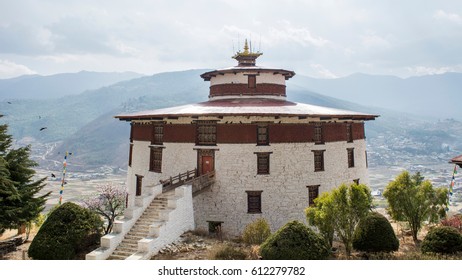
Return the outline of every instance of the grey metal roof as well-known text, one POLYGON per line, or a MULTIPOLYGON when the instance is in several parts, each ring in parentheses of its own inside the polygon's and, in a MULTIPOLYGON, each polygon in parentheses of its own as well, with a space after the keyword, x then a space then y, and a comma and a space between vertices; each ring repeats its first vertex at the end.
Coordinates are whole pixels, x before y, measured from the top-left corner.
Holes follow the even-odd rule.
POLYGON ((278 100, 267 98, 231 98, 229 99, 212 100, 204 102, 174 107, 145 111, 129 114, 122 114, 115 117, 121 120, 150 119, 168 117, 206 116, 293 116, 316 117, 344 118, 347 119, 372 120, 379 116, 374 115, 313 105, 301 103, 297 103, 283 100, 278 100))

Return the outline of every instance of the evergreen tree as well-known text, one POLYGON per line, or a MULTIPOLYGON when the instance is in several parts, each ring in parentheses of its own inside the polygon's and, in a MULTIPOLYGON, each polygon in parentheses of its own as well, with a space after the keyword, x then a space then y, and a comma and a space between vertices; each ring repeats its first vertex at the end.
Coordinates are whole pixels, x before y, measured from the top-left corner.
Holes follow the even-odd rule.
POLYGON ((20 198, 19 194, 16 189, 13 182, 9 178, 9 172, 6 166, 6 162, 0 155, 0 236, 6 229, 11 228, 11 225, 15 223, 16 219, 20 212, 20 198))
POLYGON ((50 192, 42 195, 38 195, 45 185, 46 177, 38 180, 34 181, 35 171, 33 167, 37 166, 37 163, 30 159, 30 146, 14 149, 11 148, 12 144, 12 136, 7 133, 7 125, 0 125, 0 221, 0 231, 9 228, 19 227, 37 218, 40 213, 43 209, 50 192))
POLYGON ((29 222, 37 218, 44 209, 47 198, 51 192, 40 195, 37 194, 46 186, 45 180, 48 179, 45 177, 34 181, 35 172, 32 168, 38 165, 36 162, 30 159, 30 146, 10 150, 6 157, 10 174, 10 178, 14 183, 22 202, 23 202, 20 213, 17 218, 17 227, 25 226, 29 222))

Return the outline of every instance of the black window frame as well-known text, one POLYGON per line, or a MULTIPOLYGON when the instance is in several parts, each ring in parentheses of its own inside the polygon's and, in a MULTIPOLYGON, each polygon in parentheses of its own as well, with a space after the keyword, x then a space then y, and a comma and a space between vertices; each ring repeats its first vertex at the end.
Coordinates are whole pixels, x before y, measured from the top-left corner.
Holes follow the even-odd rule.
POLYGON ((262 212, 262 202, 261 195, 263 191, 246 191, 247 195, 247 213, 250 214, 261 214, 262 212))
POLYGON ((312 150, 314 157, 314 171, 316 172, 320 172, 325 171, 324 154, 325 150, 312 150))
POLYGON ((347 148, 347 156, 348 168, 354 168, 355 166, 354 152, 354 148, 347 148))
POLYGON ((217 122, 215 121, 197 121, 196 124, 196 144, 198 145, 215 146, 217 143, 217 122))
POLYGON ((308 198, 309 206, 313 206, 315 205, 314 201, 318 196, 319 198, 319 191, 320 185, 309 185, 308 187, 307 185, 308 193, 308 198))
POLYGON ((257 156, 257 175, 269 175, 270 173, 270 156, 271 152, 264 152, 260 153, 255 153, 257 156))
POLYGON ((163 149, 159 147, 151 147, 150 150, 150 156, 149 171, 157 173, 162 173, 162 151, 163 149))
POLYGON ((268 125, 260 124, 261 125, 257 125, 257 145, 260 146, 265 146, 269 145, 269 127, 268 125))

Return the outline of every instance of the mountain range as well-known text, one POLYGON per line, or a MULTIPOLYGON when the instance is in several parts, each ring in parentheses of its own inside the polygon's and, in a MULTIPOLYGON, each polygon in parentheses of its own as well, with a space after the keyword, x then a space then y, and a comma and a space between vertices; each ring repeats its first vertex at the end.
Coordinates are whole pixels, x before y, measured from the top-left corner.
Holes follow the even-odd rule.
MULTIPOLYGON (((75 164, 83 169, 106 165, 126 167, 128 148, 129 124, 112 118, 117 114, 179 105, 203 101, 207 100, 209 84, 198 76, 208 69, 160 73, 150 76, 144 76, 130 72, 127 79, 93 89, 95 82, 82 83, 81 77, 84 73, 90 81, 96 81, 100 77, 109 77, 112 73, 95 73, 89 72, 57 75, 50 77, 28 76, 0 81, 0 114, 6 115, 0 120, 9 125, 11 134, 21 143, 31 143, 35 146, 50 143, 56 143, 39 164, 46 165, 47 160, 59 160, 65 151, 73 151, 75 164), (31 88, 35 94, 29 95, 18 95, 12 100, 10 96, 21 89, 31 88), (53 88, 62 88, 58 95, 56 91, 51 95, 47 95, 53 88), (10 91, 1 89, 6 84, 11 85, 10 91), (71 86, 79 83, 79 88, 71 86)), ((462 150, 462 145, 458 140, 462 135, 462 124, 456 119, 462 119, 462 115, 456 107, 462 96, 458 94, 457 88, 462 82, 462 74, 455 73, 402 79, 388 76, 374 76, 359 74, 337 79, 316 79, 299 75, 288 81, 287 86, 288 99, 293 101, 381 115, 378 119, 367 123, 366 131, 369 144, 379 143, 373 139, 406 139, 410 141, 410 147, 404 147, 411 153, 439 152, 449 150, 457 151, 462 150)), ((394 149, 395 144, 390 144, 390 150, 394 149)))

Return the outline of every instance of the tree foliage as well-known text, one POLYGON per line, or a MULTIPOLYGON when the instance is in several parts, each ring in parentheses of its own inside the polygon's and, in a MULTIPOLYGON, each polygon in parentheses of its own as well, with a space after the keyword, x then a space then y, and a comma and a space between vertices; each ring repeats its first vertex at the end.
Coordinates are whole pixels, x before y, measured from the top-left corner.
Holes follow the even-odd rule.
POLYGON ((79 206, 71 202, 66 202, 56 209, 50 215, 45 221, 30 245, 28 252, 30 257, 37 260, 66 260, 75 259, 79 254, 88 252, 99 242, 102 226, 102 222, 99 216, 89 210, 79 206))
POLYGON ((388 200, 388 206, 387 210, 389 214, 394 220, 406 222, 410 227, 414 242, 418 241, 417 236, 424 222, 437 222, 439 218, 443 218, 446 214, 444 209, 447 199, 447 188, 434 188, 430 181, 424 179, 419 172, 411 176, 406 170, 396 177, 394 181, 390 182, 385 189, 383 195, 388 200))
POLYGON ((111 184, 108 184, 97 187, 97 193, 87 198, 82 200, 82 206, 91 210, 103 217, 106 221, 105 234, 111 233, 113 226, 114 222, 117 217, 122 215, 125 209, 126 203, 126 197, 127 193, 125 188, 119 186, 115 186, 111 184))
POLYGON ((37 163, 30 159, 30 146, 22 147, 15 149, 12 148, 12 137, 7 132, 7 125, 0 125, 0 183, 0 221, 0 232, 2 229, 19 227, 28 223, 36 219, 44 208, 47 199, 50 193, 38 195, 45 185, 46 177, 35 181, 34 177, 36 172, 33 168, 37 166, 37 163))
POLYGON ((326 192, 320 195, 319 197, 314 200, 315 204, 314 206, 306 208, 305 212, 307 219, 308 224, 312 225, 318 228, 322 237, 323 237, 328 245, 332 248, 333 239, 335 230, 333 221, 334 217, 334 208, 332 204, 332 197, 330 193, 326 192))
POLYGON ((345 251, 348 258, 351 254, 352 248, 352 242, 355 229, 359 222, 367 215, 371 208, 372 202, 372 197, 369 189, 366 185, 353 183, 349 185, 343 184, 330 192, 322 195, 319 199, 315 200, 315 206, 306 209, 307 218, 309 222, 318 228, 326 240, 331 242, 333 235, 332 231, 340 238, 345 247, 345 251))
POLYGON ((273 234, 261 245, 260 250, 262 258, 266 260, 318 260, 327 259, 329 255, 329 250, 327 244, 323 238, 303 224, 297 221, 292 221, 282 227, 273 234))

